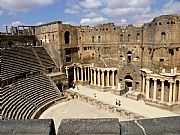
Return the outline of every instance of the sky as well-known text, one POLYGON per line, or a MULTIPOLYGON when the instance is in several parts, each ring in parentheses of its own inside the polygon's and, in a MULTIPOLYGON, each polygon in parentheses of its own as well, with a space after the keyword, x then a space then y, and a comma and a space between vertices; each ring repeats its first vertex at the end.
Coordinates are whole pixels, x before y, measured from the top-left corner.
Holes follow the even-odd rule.
POLYGON ((96 25, 96 24, 113 22, 117 25, 139 24, 151 22, 153 18, 161 15, 168 14, 180 14, 180 0, 0 0, 0 31, 7 25, 9 26, 14 25, 14 26, 21 25, 37 25, 49 22, 57 21, 61 21, 66 24, 77 25, 96 25))

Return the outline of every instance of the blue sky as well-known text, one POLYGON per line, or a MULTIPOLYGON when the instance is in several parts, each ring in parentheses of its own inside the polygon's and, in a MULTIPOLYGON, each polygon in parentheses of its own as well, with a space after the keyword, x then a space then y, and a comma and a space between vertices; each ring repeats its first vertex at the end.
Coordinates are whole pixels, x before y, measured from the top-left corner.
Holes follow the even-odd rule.
POLYGON ((0 0, 0 29, 6 25, 35 25, 59 20, 64 22, 62 23, 69 23, 73 25, 96 25, 94 24, 113 22, 117 25, 138 24, 149 22, 155 17, 164 14, 180 14, 180 0, 0 0))

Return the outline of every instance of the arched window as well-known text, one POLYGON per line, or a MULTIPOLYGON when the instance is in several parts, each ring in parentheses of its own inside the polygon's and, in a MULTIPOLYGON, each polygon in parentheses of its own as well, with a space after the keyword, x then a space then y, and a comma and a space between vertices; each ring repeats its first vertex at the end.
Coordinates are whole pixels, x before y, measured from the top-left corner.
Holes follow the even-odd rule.
POLYGON ((81 37, 79 37, 79 43, 81 43, 81 37))
POLYGON ((167 33, 163 32, 161 34, 161 41, 165 41, 166 39, 166 34, 167 33))
POLYGON ((92 38, 92 43, 94 43, 94 35, 92 38))
POLYGON ((132 56, 132 52, 130 51, 128 51, 127 54, 127 63, 131 63, 132 56))
POLYGON ((128 34, 128 42, 130 42, 131 36, 132 35, 128 34))
POLYGON ((136 36, 136 41, 139 42, 140 40, 140 34, 138 32, 136 36))
POLYGON ((102 42, 101 41, 101 37, 99 35, 98 39, 98 43, 102 42))
POLYGON ((120 42, 123 42, 124 38, 123 34, 121 34, 120 37, 120 42))
POLYGON ((64 36, 65 44, 69 44, 70 42, 70 35, 69 31, 66 31, 64 34, 64 36))

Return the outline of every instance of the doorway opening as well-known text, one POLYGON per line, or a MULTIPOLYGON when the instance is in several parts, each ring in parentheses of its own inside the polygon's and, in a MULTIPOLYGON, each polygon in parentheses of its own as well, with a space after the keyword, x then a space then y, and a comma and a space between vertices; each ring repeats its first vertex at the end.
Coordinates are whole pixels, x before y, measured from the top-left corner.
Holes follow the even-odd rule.
POLYGON ((125 81, 125 92, 129 92, 127 91, 132 90, 132 85, 133 87, 132 82, 133 84, 133 79, 130 75, 126 75, 124 79, 125 81))

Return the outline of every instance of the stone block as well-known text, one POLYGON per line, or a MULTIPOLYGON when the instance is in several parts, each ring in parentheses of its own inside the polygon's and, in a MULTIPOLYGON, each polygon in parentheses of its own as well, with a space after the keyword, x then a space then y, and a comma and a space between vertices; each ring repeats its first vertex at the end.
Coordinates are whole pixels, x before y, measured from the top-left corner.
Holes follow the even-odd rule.
POLYGON ((28 120, 4 120, 0 121, 0 123, 2 123, 1 131, 1 135, 55 135, 55 130, 54 123, 52 119, 30 119, 28 120))
POLYGON ((120 135, 120 128, 119 121, 118 119, 110 118, 104 118, 100 119, 63 119, 61 122, 60 127, 59 125, 58 135, 91 135, 120 135))

